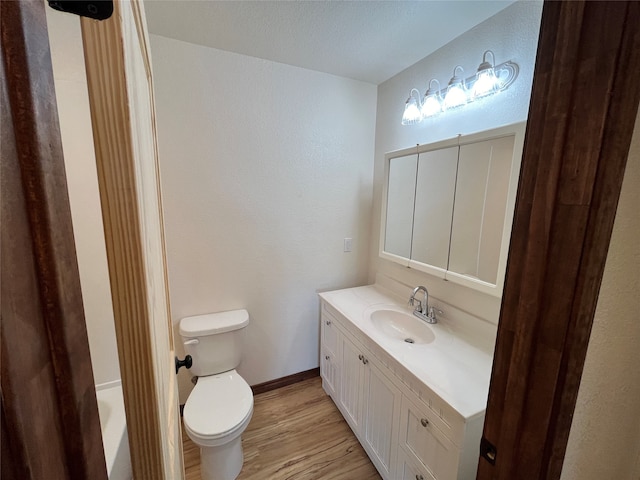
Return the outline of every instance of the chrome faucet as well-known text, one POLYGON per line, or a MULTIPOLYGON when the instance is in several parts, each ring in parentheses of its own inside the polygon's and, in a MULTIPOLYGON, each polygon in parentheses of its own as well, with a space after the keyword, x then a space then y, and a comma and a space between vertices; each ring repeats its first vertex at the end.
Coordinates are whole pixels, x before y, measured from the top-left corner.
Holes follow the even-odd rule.
POLYGON ((414 288, 409 300, 409 306, 416 306, 413 312, 414 315, 428 323, 433 324, 437 323, 436 315, 434 308, 429 306, 429 296, 427 288, 421 285, 414 288), (422 301, 414 298, 421 289, 425 293, 422 301))

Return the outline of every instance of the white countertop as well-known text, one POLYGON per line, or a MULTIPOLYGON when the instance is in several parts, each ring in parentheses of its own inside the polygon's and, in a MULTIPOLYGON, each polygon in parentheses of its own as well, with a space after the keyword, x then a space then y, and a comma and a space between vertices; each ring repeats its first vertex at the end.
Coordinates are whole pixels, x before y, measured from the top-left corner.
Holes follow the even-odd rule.
POLYGON ((466 420, 483 412, 486 408, 492 363, 491 353, 473 344, 473 339, 464 338, 443 322, 429 325, 435 335, 435 339, 432 343, 420 345, 407 343, 389 337, 380 332, 372 323, 369 318, 370 313, 378 309, 386 308, 403 311, 411 315, 413 308, 406 305, 406 300, 401 299, 391 292, 377 285, 365 286, 320 293, 320 297, 326 301, 351 322, 365 335, 428 387, 466 420))

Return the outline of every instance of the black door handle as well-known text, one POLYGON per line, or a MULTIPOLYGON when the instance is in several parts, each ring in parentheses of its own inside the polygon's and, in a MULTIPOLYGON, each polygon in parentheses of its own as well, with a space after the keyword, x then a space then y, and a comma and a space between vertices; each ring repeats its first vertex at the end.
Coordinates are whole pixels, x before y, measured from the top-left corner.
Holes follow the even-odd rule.
POLYGON ((188 369, 190 369, 193 363, 192 358, 190 355, 186 355, 184 359, 185 360, 180 360, 176 355, 175 360, 175 364, 176 374, 177 374, 180 368, 184 366, 188 369))

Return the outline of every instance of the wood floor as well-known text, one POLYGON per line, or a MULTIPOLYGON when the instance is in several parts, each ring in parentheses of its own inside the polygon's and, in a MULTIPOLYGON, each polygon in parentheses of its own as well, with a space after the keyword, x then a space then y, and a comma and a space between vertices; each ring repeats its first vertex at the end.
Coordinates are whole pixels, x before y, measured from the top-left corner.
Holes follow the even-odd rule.
MULTIPOLYGON (((243 436, 244 465, 238 480, 306 480, 321 479, 344 480, 365 480, 381 478, 356 438, 330 398, 322 389, 320 376, 299 383, 257 395, 255 399, 253 418, 243 436)), ((183 433, 186 480, 200 480, 198 447, 183 433)))

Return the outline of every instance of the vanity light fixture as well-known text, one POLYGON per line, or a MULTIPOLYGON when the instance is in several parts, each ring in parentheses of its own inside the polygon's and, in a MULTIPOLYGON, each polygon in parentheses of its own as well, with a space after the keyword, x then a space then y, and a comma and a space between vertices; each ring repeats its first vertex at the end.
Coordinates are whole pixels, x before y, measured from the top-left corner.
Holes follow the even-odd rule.
POLYGON ((421 113, 423 118, 429 117, 437 114, 442 111, 442 99, 439 92, 440 90, 440 84, 438 80, 434 78, 430 80, 428 89, 425 94, 421 109, 421 113), (431 87, 433 82, 436 82, 438 86, 437 90, 431 87))
POLYGON ((422 118, 420 102, 420 93, 417 89, 413 88, 410 92, 409 96, 405 103, 404 113, 402 119, 402 125, 412 125, 420 122, 422 118), (414 97, 414 92, 418 95, 414 97))
POLYGON ((463 77, 458 76, 457 72, 459 68, 464 73, 463 67, 459 65, 454 68, 454 74, 449 82, 446 93, 444 97, 443 107, 446 110, 464 105, 467 103, 467 93, 465 83, 463 77))
POLYGON ((495 54, 490 50, 486 50, 475 75, 467 78, 463 76, 464 69, 459 65, 455 67, 453 76, 445 89, 440 88, 440 82, 436 79, 431 79, 427 90, 421 102, 420 94, 415 88, 411 90, 409 97, 406 101, 401 125, 413 125, 419 123, 425 118, 435 116, 439 114, 500 92, 508 88, 517 78, 519 71, 518 65, 510 61, 495 65, 495 54), (433 82, 437 82, 437 90, 433 86, 433 82), (491 62, 488 57, 490 53, 491 62))

